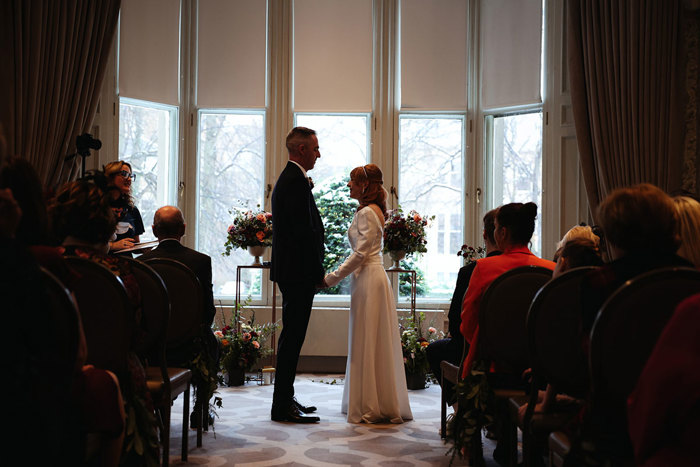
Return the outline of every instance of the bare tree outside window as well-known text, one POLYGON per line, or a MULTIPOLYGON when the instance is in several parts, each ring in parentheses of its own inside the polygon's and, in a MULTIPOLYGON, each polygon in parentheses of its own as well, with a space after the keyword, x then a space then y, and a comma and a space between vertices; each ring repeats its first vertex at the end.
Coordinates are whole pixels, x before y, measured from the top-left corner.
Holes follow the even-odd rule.
POLYGON ((173 187, 169 184, 171 165, 175 150, 174 133, 173 129, 176 125, 176 108, 169 106, 122 98, 120 102, 119 135, 119 158, 131 164, 132 170, 136 177, 132 185, 132 197, 141 214, 146 229, 140 241, 154 240, 151 228, 154 214, 159 207, 168 203, 173 187))
POLYGON ((535 225, 535 230, 531 243, 531 249, 535 254, 539 255, 541 251, 541 218, 542 208, 541 204, 542 178, 542 112, 524 114, 490 117, 493 131, 492 153, 492 181, 494 206, 515 202, 535 202, 538 206, 538 218, 535 225))
MULTIPOLYGON (((249 264, 254 260, 245 250, 236 249, 228 257, 222 256, 228 228, 233 218, 231 211, 237 209, 263 209, 265 128, 264 123, 264 112, 239 112, 201 111, 199 116, 197 242, 197 249, 211 256, 213 273, 214 293, 218 296, 235 296, 236 265, 249 264)), ((261 299, 262 275, 259 269, 244 269, 242 273, 241 291, 243 298, 249 295, 254 299, 261 299)))
POLYGON ((428 252, 413 259, 416 265, 424 272, 427 285, 427 298, 438 299, 450 299, 461 262, 456 254, 462 244, 463 232, 463 199, 464 147, 463 140, 464 122, 463 117, 402 115, 399 121, 399 203, 404 212, 414 209, 425 217, 436 215, 427 231, 428 241, 428 252))

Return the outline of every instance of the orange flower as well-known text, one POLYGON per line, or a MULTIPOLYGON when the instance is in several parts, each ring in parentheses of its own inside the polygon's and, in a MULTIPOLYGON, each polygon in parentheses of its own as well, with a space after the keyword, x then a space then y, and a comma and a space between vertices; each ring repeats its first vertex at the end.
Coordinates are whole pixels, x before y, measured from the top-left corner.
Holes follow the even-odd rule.
POLYGON ((258 213, 256 217, 260 222, 264 222, 266 221, 266 217, 264 213, 258 213))
POLYGON ((255 347, 257 349, 261 348, 260 347, 260 345, 258 341, 253 341, 252 343, 253 347, 255 347))
POLYGON ((226 339, 222 339, 221 344, 225 347, 229 345, 230 345, 229 341, 226 339))
POLYGON ((429 344, 429 342, 425 341, 424 341, 420 343, 421 347, 427 347, 429 344))
POLYGON ((263 241, 265 237, 265 233, 262 231, 258 231, 256 234, 257 239, 261 242, 263 241))

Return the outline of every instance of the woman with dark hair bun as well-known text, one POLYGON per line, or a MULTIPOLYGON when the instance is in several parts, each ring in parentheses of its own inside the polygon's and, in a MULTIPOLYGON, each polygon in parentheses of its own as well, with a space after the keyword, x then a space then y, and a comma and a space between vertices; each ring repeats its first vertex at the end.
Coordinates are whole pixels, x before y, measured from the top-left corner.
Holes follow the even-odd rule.
POLYGON ((337 270, 327 275, 324 282, 331 287, 352 273, 351 299, 349 327, 348 355, 341 409, 351 423, 374 423, 383 422, 400 423, 413 418, 408 398, 395 303, 388 277, 384 270, 382 253, 387 191, 383 188, 382 172, 374 163, 352 169, 348 185, 351 197, 358 200, 360 204, 348 232, 348 236, 353 252, 337 270))
POLYGON ((529 250, 528 245, 533 234, 537 215, 537 205, 531 202, 526 203, 512 203, 501 206, 496 212, 494 236, 501 255, 479 259, 471 277, 469 285, 462 304, 462 322, 460 330, 470 347, 463 370, 463 376, 467 374, 474 360, 478 335, 478 319, 480 302, 486 289, 497 277, 506 272, 517 267, 529 265, 541 266, 553 270, 555 266, 554 262, 537 257, 529 250))

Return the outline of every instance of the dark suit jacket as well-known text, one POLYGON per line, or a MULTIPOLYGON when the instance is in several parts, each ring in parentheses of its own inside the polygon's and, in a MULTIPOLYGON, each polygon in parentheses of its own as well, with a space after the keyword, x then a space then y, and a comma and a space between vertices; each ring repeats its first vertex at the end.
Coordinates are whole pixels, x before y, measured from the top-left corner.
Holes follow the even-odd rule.
MULTIPOLYGON (((449 332, 452 338, 462 338, 460 330, 462 305, 464 297, 468 287, 471 276, 476 265, 476 261, 472 261, 461 268, 460 267, 448 314, 449 332)), ((500 255, 500 251, 493 251, 486 256, 500 255)))
POLYGON ((273 237, 270 280, 277 282, 308 282, 319 283, 324 279, 323 259, 325 251, 324 242, 324 227, 308 182, 299 167, 289 161, 278 179, 272 194, 272 218, 274 233, 273 237))
POLYGON ((189 267, 195 274, 202 285, 204 301, 204 312, 205 322, 211 327, 215 313, 213 294, 211 258, 207 255, 186 247, 176 240, 172 239, 165 239, 154 249, 145 253, 138 258, 141 260, 152 258, 166 258, 178 261, 189 267))

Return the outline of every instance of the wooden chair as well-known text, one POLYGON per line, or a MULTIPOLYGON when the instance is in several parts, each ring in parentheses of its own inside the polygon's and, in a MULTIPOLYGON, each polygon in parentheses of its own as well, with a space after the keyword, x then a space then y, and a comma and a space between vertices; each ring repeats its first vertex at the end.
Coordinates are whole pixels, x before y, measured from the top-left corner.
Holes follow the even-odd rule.
POLYGON ((162 455, 162 465, 169 465, 171 407, 178 394, 183 394, 183 425, 181 459, 187 462, 188 456, 189 404, 190 384, 192 376, 191 370, 184 368, 168 367, 166 361, 166 341, 170 310, 170 302, 167 289, 162 279, 155 270, 143 262, 124 257, 129 262, 141 290, 142 300, 142 326, 146 332, 144 342, 138 353, 146 363, 146 371, 147 385, 152 397, 160 423, 162 455))
MULTIPOLYGON (((527 318, 528 342, 528 353, 532 371, 530 394, 528 405, 521 427, 523 435, 523 457, 525 465, 534 465, 535 458, 543 449, 534 449, 535 445, 544 446, 549 433, 560 428, 575 415, 576 406, 556 407, 550 412, 545 414, 534 414, 534 408, 538 398, 538 389, 550 383, 558 392, 579 398, 583 398, 589 389, 588 367, 587 358, 581 345, 581 308, 580 285, 584 276, 596 267, 580 267, 569 271, 545 284, 538 292, 531 304, 527 318)), ((511 398, 510 403, 511 419, 518 420, 518 412, 523 400, 519 398, 511 398)))
POLYGON ((135 321, 134 312, 121 279, 113 274, 107 267, 84 258, 76 257, 65 257, 67 264, 82 277, 74 283, 73 292, 77 300, 88 349, 86 363, 96 367, 112 371, 120 379, 124 378, 128 371, 128 359, 135 321))
MULTIPOLYGON (((177 362, 172 362, 172 350, 187 345, 203 335, 202 331, 204 316, 202 287, 194 272, 180 262, 171 259, 161 258, 150 258, 144 261, 157 272, 165 284, 170 300, 170 319, 168 323, 166 343, 166 358, 169 366, 177 362)), ((199 417, 197 431, 197 447, 202 447, 202 432, 205 415, 208 411, 208 401, 199 398, 200 407, 195 407, 195 412, 199 417)), ((199 392, 202 388, 195 388, 199 392)))
MULTIPOLYGON (((77 361, 80 338, 80 326, 77 305, 64 285, 49 271, 40 266, 41 285, 48 298, 49 321, 43 324, 49 327, 58 340, 52 350, 52 356, 45 369, 47 383, 45 401, 36 401, 40 403, 50 403, 57 413, 52 414, 57 420, 46 420, 45 424, 55 425, 54 435, 60 438, 56 443, 60 448, 60 456, 65 462, 74 463, 83 461, 85 434, 78 414, 70 408, 72 406, 71 393, 77 361)), ((49 415, 54 411, 44 413, 49 415)))
POLYGON ((527 330, 526 321, 531 302, 539 290, 551 279, 552 271, 546 268, 537 266, 522 266, 508 271, 495 279, 485 292, 481 302, 479 313, 479 337, 478 358, 495 363, 498 372, 489 375, 495 394, 497 410, 496 419, 499 435, 504 438, 498 440, 507 455, 510 465, 517 465, 517 427, 508 410, 508 400, 513 397, 525 398, 525 385, 520 375, 529 367, 527 330))
MULTIPOLYGON (((477 352, 477 359, 495 363, 499 371, 489 375, 494 390, 498 411, 496 415, 497 423, 501 424, 500 435, 506 437, 499 441, 514 466, 517 462, 517 427, 510 421, 506 403, 513 396, 525 397, 524 384, 520 379, 522 372, 530 366, 527 356, 527 340, 526 317, 532 300, 538 290, 551 278, 552 270, 537 266, 522 266, 506 272, 494 280, 484 293, 479 310, 479 342, 477 352)), ((471 453, 472 461, 483 464, 483 454, 479 448, 482 442, 476 442, 477 450, 471 453)), ((456 366, 443 361, 441 365, 442 371, 450 377, 454 375, 456 366)), ((444 419, 441 419, 441 427, 444 433, 444 419)))
POLYGON ((628 281, 608 298, 598 314, 591 333, 590 353, 591 395, 591 410, 606 414, 605 429, 614 441, 617 449, 615 455, 622 457, 613 461, 629 462, 633 460, 627 427, 626 402, 659 336, 678 304, 687 297, 700 292, 700 271, 689 268, 663 268, 646 273, 628 281))

